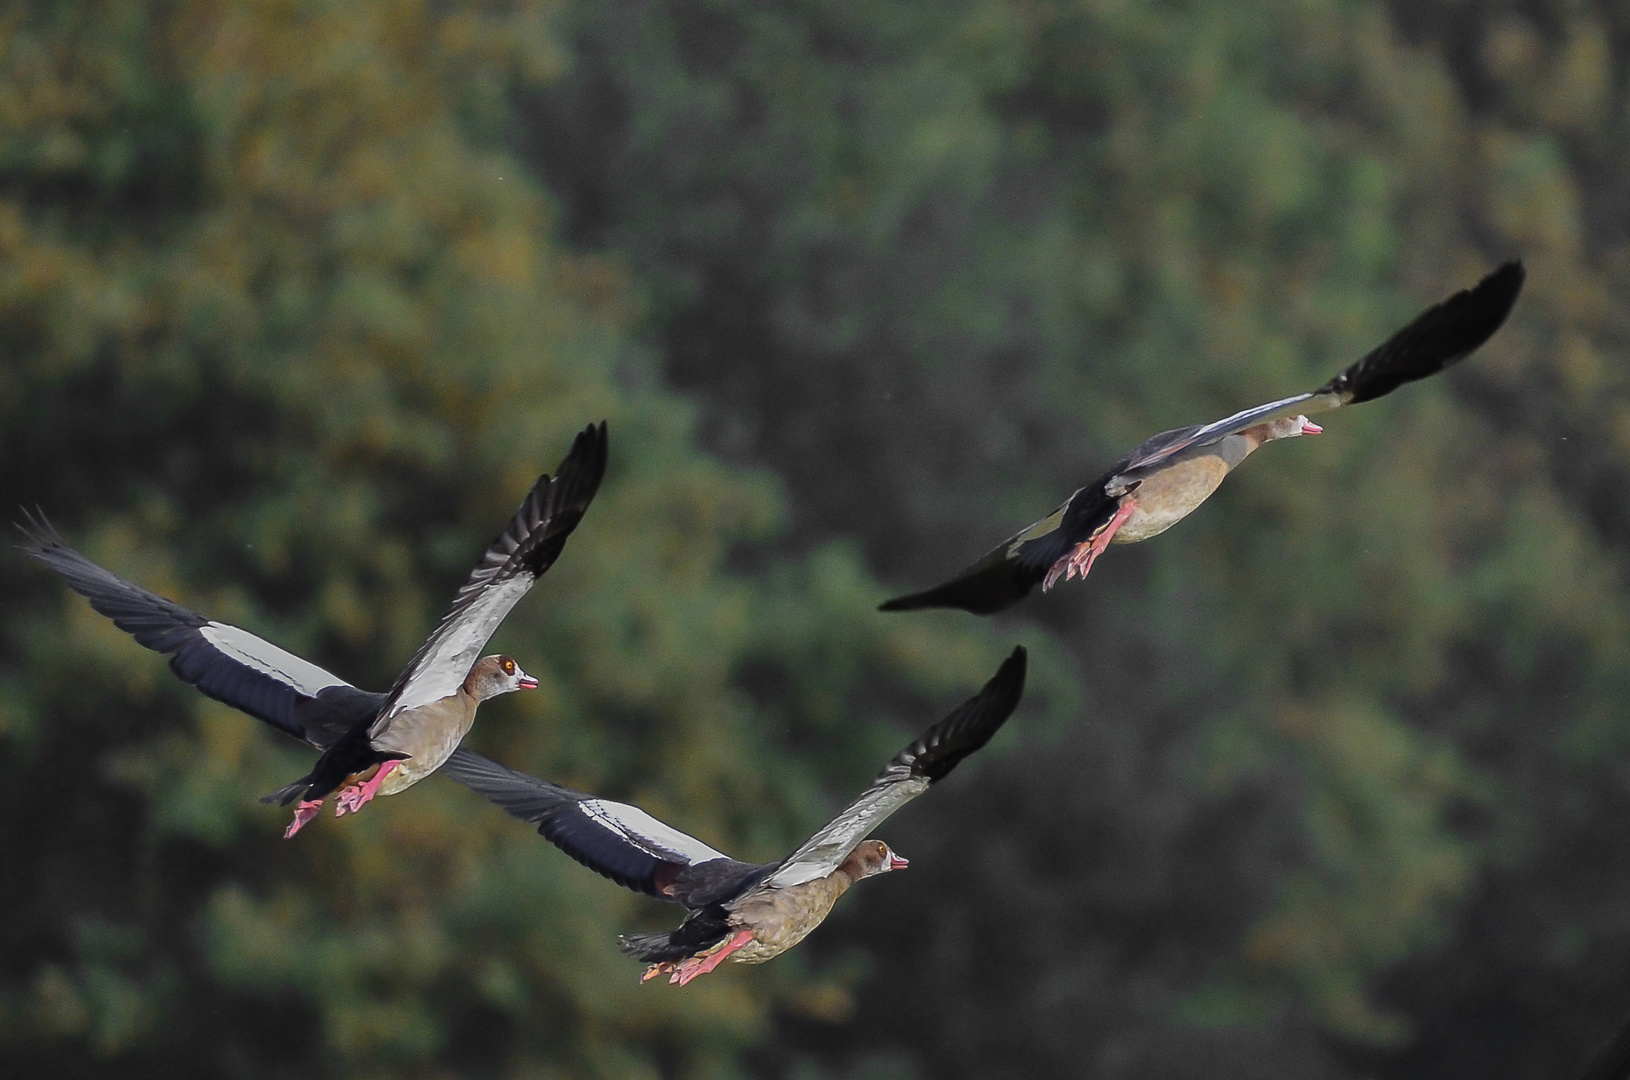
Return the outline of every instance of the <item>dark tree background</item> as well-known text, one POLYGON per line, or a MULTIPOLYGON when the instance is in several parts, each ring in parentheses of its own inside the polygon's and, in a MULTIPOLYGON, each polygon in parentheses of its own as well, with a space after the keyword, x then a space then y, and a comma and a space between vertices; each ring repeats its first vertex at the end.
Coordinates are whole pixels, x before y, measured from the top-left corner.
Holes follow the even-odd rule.
POLYGON ((1002 1078, 1559 1078, 1574 1074, 1630 1008, 1630 389, 1622 357, 1630 334, 1630 14, 1605 0, 1330 0, 565 1, 428 4, 417 0, 0 3, 0 495, 47 511, 76 545, 141 583, 298 650, 365 687, 385 687, 525 489, 590 419, 611 420, 613 471, 565 556, 495 639, 545 685, 484 710, 473 744, 517 767, 640 804, 738 855, 772 859, 808 833, 906 739, 979 684, 1016 640, 1034 649, 1032 691, 1010 731, 883 832, 913 869, 857 891, 811 941, 769 967, 727 969, 681 991, 639 984, 614 935, 673 917, 593 876, 455 785, 437 780, 284 845, 281 816, 253 798, 304 770, 303 753, 194 692, 22 555, 0 561, 0 1071, 21 1076, 1002 1078), (1516 254, 1531 274, 1513 321, 1474 361, 1253 458, 1203 510, 1155 542, 1110 551, 1090 577, 995 620, 875 614, 878 599, 940 579, 1048 508, 1143 436, 1317 384, 1414 313, 1516 254))

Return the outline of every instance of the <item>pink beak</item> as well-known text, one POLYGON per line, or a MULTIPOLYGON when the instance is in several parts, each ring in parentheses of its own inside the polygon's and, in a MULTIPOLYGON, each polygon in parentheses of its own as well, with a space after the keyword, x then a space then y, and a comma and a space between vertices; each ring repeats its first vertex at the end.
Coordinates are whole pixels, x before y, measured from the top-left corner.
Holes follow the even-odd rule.
POLYGON ((522 673, 518 679, 518 689, 536 689, 539 685, 538 680, 534 677, 522 673))
POLYGON ((1322 434, 1323 428, 1309 421, 1304 419, 1301 430, 1301 433, 1305 435, 1313 435, 1322 434))
POLYGON ((908 860, 891 852, 889 863, 887 869, 892 871, 897 869, 906 868, 909 864, 908 860))

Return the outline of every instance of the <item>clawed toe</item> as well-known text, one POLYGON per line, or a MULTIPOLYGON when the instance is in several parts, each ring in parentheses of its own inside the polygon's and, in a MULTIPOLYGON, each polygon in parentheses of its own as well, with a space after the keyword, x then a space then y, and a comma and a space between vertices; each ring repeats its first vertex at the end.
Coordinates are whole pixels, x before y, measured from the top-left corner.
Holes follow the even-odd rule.
POLYGON ((290 839, 308 823, 316 817, 323 803, 322 799, 313 800, 300 802, 296 808, 293 821, 287 828, 284 835, 285 839, 290 839))
POLYGON ((343 789, 336 793, 336 805, 335 816, 340 817, 349 812, 354 813, 360 810, 371 798, 371 792, 366 792, 361 785, 353 785, 343 789))
POLYGON ((1096 559, 1110 544, 1121 527, 1131 516, 1137 507, 1136 503, 1129 500, 1121 504, 1112 518, 1088 540, 1078 545, 1069 553, 1056 561, 1049 569, 1042 583, 1042 591, 1048 593, 1061 577, 1069 581, 1078 576, 1084 579, 1088 574, 1096 559))
POLYGON ((669 979, 670 985, 678 985, 683 986, 693 979, 703 973, 702 966, 703 962, 701 958, 693 957, 677 964, 669 979))
POLYGON ((367 803, 372 800, 387 777, 397 766, 398 762, 393 760, 383 763, 369 780, 363 783, 350 785, 338 792, 335 816, 340 817, 348 812, 356 813, 367 803))
POLYGON ((706 953, 690 957, 674 966, 669 982, 683 986, 698 977, 712 971, 734 952, 753 940, 753 934, 749 929, 738 932, 706 953))

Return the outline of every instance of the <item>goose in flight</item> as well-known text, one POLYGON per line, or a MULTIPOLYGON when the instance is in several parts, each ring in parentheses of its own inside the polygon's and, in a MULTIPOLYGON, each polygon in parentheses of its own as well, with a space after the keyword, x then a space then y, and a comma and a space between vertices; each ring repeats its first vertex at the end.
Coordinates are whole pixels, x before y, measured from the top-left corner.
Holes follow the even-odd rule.
POLYGON ((335 814, 357 810, 376 795, 395 795, 437 769, 470 729, 478 703, 490 697, 539 685, 507 655, 476 657, 506 615, 556 559, 600 487, 608 454, 604 422, 581 431, 554 476, 542 475, 502 534, 491 544, 443 618, 386 694, 367 692, 241 628, 217 622, 122 579, 69 546, 43 517, 25 513, 23 550, 55 571, 96 610, 147 648, 168 655, 175 675, 207 694, 323 752, 311 773, 261 801, 300 802, 285 837, 291 837, 316 815, 327 795, 341 788, 335 814))
POLYGON ((1210 424, 1189 426, 1157 434, 1130 451, 1093 482, 1077 490, 1051 514, 1014 535, 951 580, 924 591, 891 599, 879 605, 883 612, 955 607, 982 616, 1002 611, 1020 601, 1038 582, 1046 592, 1061 579, 1084 577, 1109 543, 1134 543, 1159 535, 1199 507, 1242 460, 1266 442, 1323 432, 1307 416, 1382 397, 1403 384, 1435 374, 1469 356, 1501 327, 1522 289, 1525 273, 1520 261, 1500 266, 1476 285, 1438 303, 1318 389, 1248 409, 1210 424))
POLYGON ((621 950, 649 965, 642 981, 664 974, 681 986, 725 962, 762 963, 793 947, 821 923, 837 901, 855 882, 908 865, 879 840, 862 838, 901 807, 947 775, 964 758, 985 745, 1011 714, 1022 695, 1026 670, 1026 651, 1018 646, 980 692, 895 756, 862 794, 787 858, 771 864, 741 862, 659 821, 634 806, 597 798, 509 769, 461 747, 444 764, 442 773, 488 798, 512 816, 538 826, 539 833, 577 861, 626 888, 685 906, 690 911, 674 931, 623 935, 621 950))

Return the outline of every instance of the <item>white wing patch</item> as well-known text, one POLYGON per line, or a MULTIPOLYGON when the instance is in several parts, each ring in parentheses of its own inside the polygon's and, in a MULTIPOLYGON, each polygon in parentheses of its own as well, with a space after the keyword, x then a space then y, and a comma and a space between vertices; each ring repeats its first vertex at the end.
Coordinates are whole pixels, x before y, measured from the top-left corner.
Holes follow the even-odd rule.
POLYGON ((489 585, 450 623, 439 630, 431 646, 418 662, 392 707, 390 716, 448 697, 461 687, 490 637, 515 605, 531 588, 536 580, 531 574, 522 573, 489 585))
POLYGON ((200 635, 219 651, 234 660, 293 687, 302 694, 313 697, 325 687, 349 685, 331 673, 240 628, 212 621, 199 629, 200 635))
POLYGON ((576 804, 583 813, 597 824, 650 854, 660 857, 678 855, 692 865, 729 857, 694 838, 670 827, 633 806, 589 798, 576 804))
POLYGON ((874 828, 902 806, 928 789, 930 782, 926 777, 908 776, 903 778, 892 778, 869 788, 796 851, 763 884, 768 887, 785 888, 830 875, 874 828))

